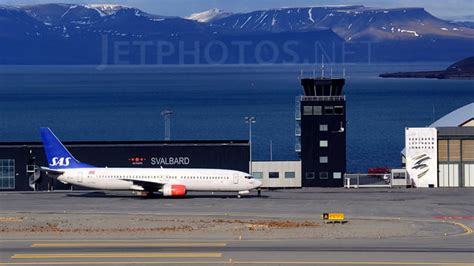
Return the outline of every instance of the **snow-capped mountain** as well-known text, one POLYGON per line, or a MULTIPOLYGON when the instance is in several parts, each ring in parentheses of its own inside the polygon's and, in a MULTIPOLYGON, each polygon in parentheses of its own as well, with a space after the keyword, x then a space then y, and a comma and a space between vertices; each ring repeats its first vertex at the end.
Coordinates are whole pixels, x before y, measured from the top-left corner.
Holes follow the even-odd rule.
POLYGON ((200 22, 207 23, 220 19, 227 17, 232 15, 232 13, 223 11, 216 8, 215 8, 199 13, 194 13, 187 17, 185 18, 192 20, 194 20, 200 22))
POLYGON ((474 38, 474 31, 470 29, 442 20, 431 15, 422 8, 396 8, 388 9, 372 8, 361 6, 337 6, 333 7, 320 7, 286 8, 256 11, 242 14, 235 14, 219 19, 215 19, 211 22, 213 26, 224 27, 241 31, 267 31, 274 32, 293 31, 323 28, 331 29, 347 41, 374 41, 397 40, 415 40, 420 38, 437 36, 444 37, 474 38))
POLYGON ((87 5, 65 4, 43 4, 39 5, 24 6, 20 8, 33 18, 41 22, 52 31, 61 31, 63 36, 69 37, 72 35, 78 35, 98 33, 107 34, 118 36, 125 36, 130 35, 135 37, 139 37, 145 35, 152 35, 169 34, 187 32, 199 32, 209 26, 203 24, 177 17, 167 17, 151 14, 144 12, 139 9, 120 5, 87 5))
POLYGON ((117 47, 124 46, 129 63, 194 63, 198 64, 215 63, 306 63, 320 60, 322 51, 338 62, 385 61, 443 60, 456 60, 474 54, 474 30, 455 23, 436 18, 421 8, 404 8, 384 9, 359 6, 346 6, 283 8, 233 14, 216 9, 194 14, 186 18, 153 15, 136 8, 116 5, 45 4, 14 7, 0 6, 0 64, 96 64, 105 59, 114 64, 117 59, 117 47))

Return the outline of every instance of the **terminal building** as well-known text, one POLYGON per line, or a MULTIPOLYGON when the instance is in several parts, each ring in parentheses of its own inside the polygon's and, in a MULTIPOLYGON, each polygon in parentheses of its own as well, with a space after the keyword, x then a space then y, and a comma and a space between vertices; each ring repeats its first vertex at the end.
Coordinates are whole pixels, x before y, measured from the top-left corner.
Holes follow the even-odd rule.
POLYGON ((439 119, 428 127, 417 128, 415 127, 405 129, 405 148, 402 152, 402 164, 406 166, 406 169, 412 184, 417 187, 474 187, 474 102, 454 111, 439 119))
MULTIPOLYGON (((238 141, 135 141, 93 142, 65 142, 64 144, 78 160, 99 167, 152 167, 177 168, 181 167, 192 168, 214 168, 236 170, 248 172, 249 168, 249 141, 238 141)), ((42 143, 31 142, 27 143, 0 143, 0 190, 15 190, 19 191, 36 190, 60 190, 81 189, 78 187, 71 187, 45 175, 38 167, 47 165, 42 143)))

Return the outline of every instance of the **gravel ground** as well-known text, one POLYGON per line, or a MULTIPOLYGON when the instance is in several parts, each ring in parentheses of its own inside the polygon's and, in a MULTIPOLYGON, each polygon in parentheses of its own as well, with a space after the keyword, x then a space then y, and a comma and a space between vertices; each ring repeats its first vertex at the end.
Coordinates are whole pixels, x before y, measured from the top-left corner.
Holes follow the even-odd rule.
POLYGON ((122 237, 126 236, 143 237, 207 237, 212 236, 216 238, 320 238, 327 239, 350 238, 356 239, 361 238, 395 238, 419 236, 434 236, 451 235, 459 233, 459 228, 449 223, 442 223, 402 220, 354 219, 342 224, 326 224, 320 220, 273 218, 258 217, 260 218, 221 216, 177 216, 143 215, 60 213, 0 213, 0 232, 3 238, 42 237, 60 237, 64 236, 73 237, 109 237, 113 236, 122 237))

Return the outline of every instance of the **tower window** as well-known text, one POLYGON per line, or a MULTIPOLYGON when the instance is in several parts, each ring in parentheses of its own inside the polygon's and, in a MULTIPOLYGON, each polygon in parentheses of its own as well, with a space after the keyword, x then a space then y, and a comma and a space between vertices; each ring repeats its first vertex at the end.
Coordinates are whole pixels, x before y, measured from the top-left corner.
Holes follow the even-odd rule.
POLYGON ((328 172, 319 172, 319 179, 328 179, 329 175, 328 172))
POLYGON ((319 130, 322 131, 328 131, 328 125, 326 124, 320 124, 319 126, 319 130))
POLYGON ((320 156, 319 159, 320 163, 328 163, 328 157, 326 156, 320 156))
POLYGON ((315 177, 315 173, 313 172, 306 172, 305 174, 305 178, 308 179, 314 179, 315 177))
POLYGON ((327 115, 333 115, 334 113, 334 107, 332 106, 325 106, 324 109, 324 114, 327 115))
POLYGON ((328 141, 326 140, 320 140, 319 144, 320 142, 320 147, 328 147, 328 141))
POLYGON ((322 107, 320 106, 313 106, 313 115, 322 115, 322 107))
POLYGON ((335 106, 334 109, 334 114, 337 115, 343 115, 344 113, 344 107, 342 106, 335 106))

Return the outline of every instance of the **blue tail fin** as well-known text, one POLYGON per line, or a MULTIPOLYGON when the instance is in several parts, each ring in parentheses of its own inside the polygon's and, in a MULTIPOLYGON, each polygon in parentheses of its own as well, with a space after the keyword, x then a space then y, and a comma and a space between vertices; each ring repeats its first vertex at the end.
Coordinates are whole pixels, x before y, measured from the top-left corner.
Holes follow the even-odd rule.
POLYGON ((54 169, 82 168, 92 168, 93 166, 86 164, 82 163, 75 159, 59 140, 49 128, 40 128, 41 136, 49 166, 49 168, 54 169))

